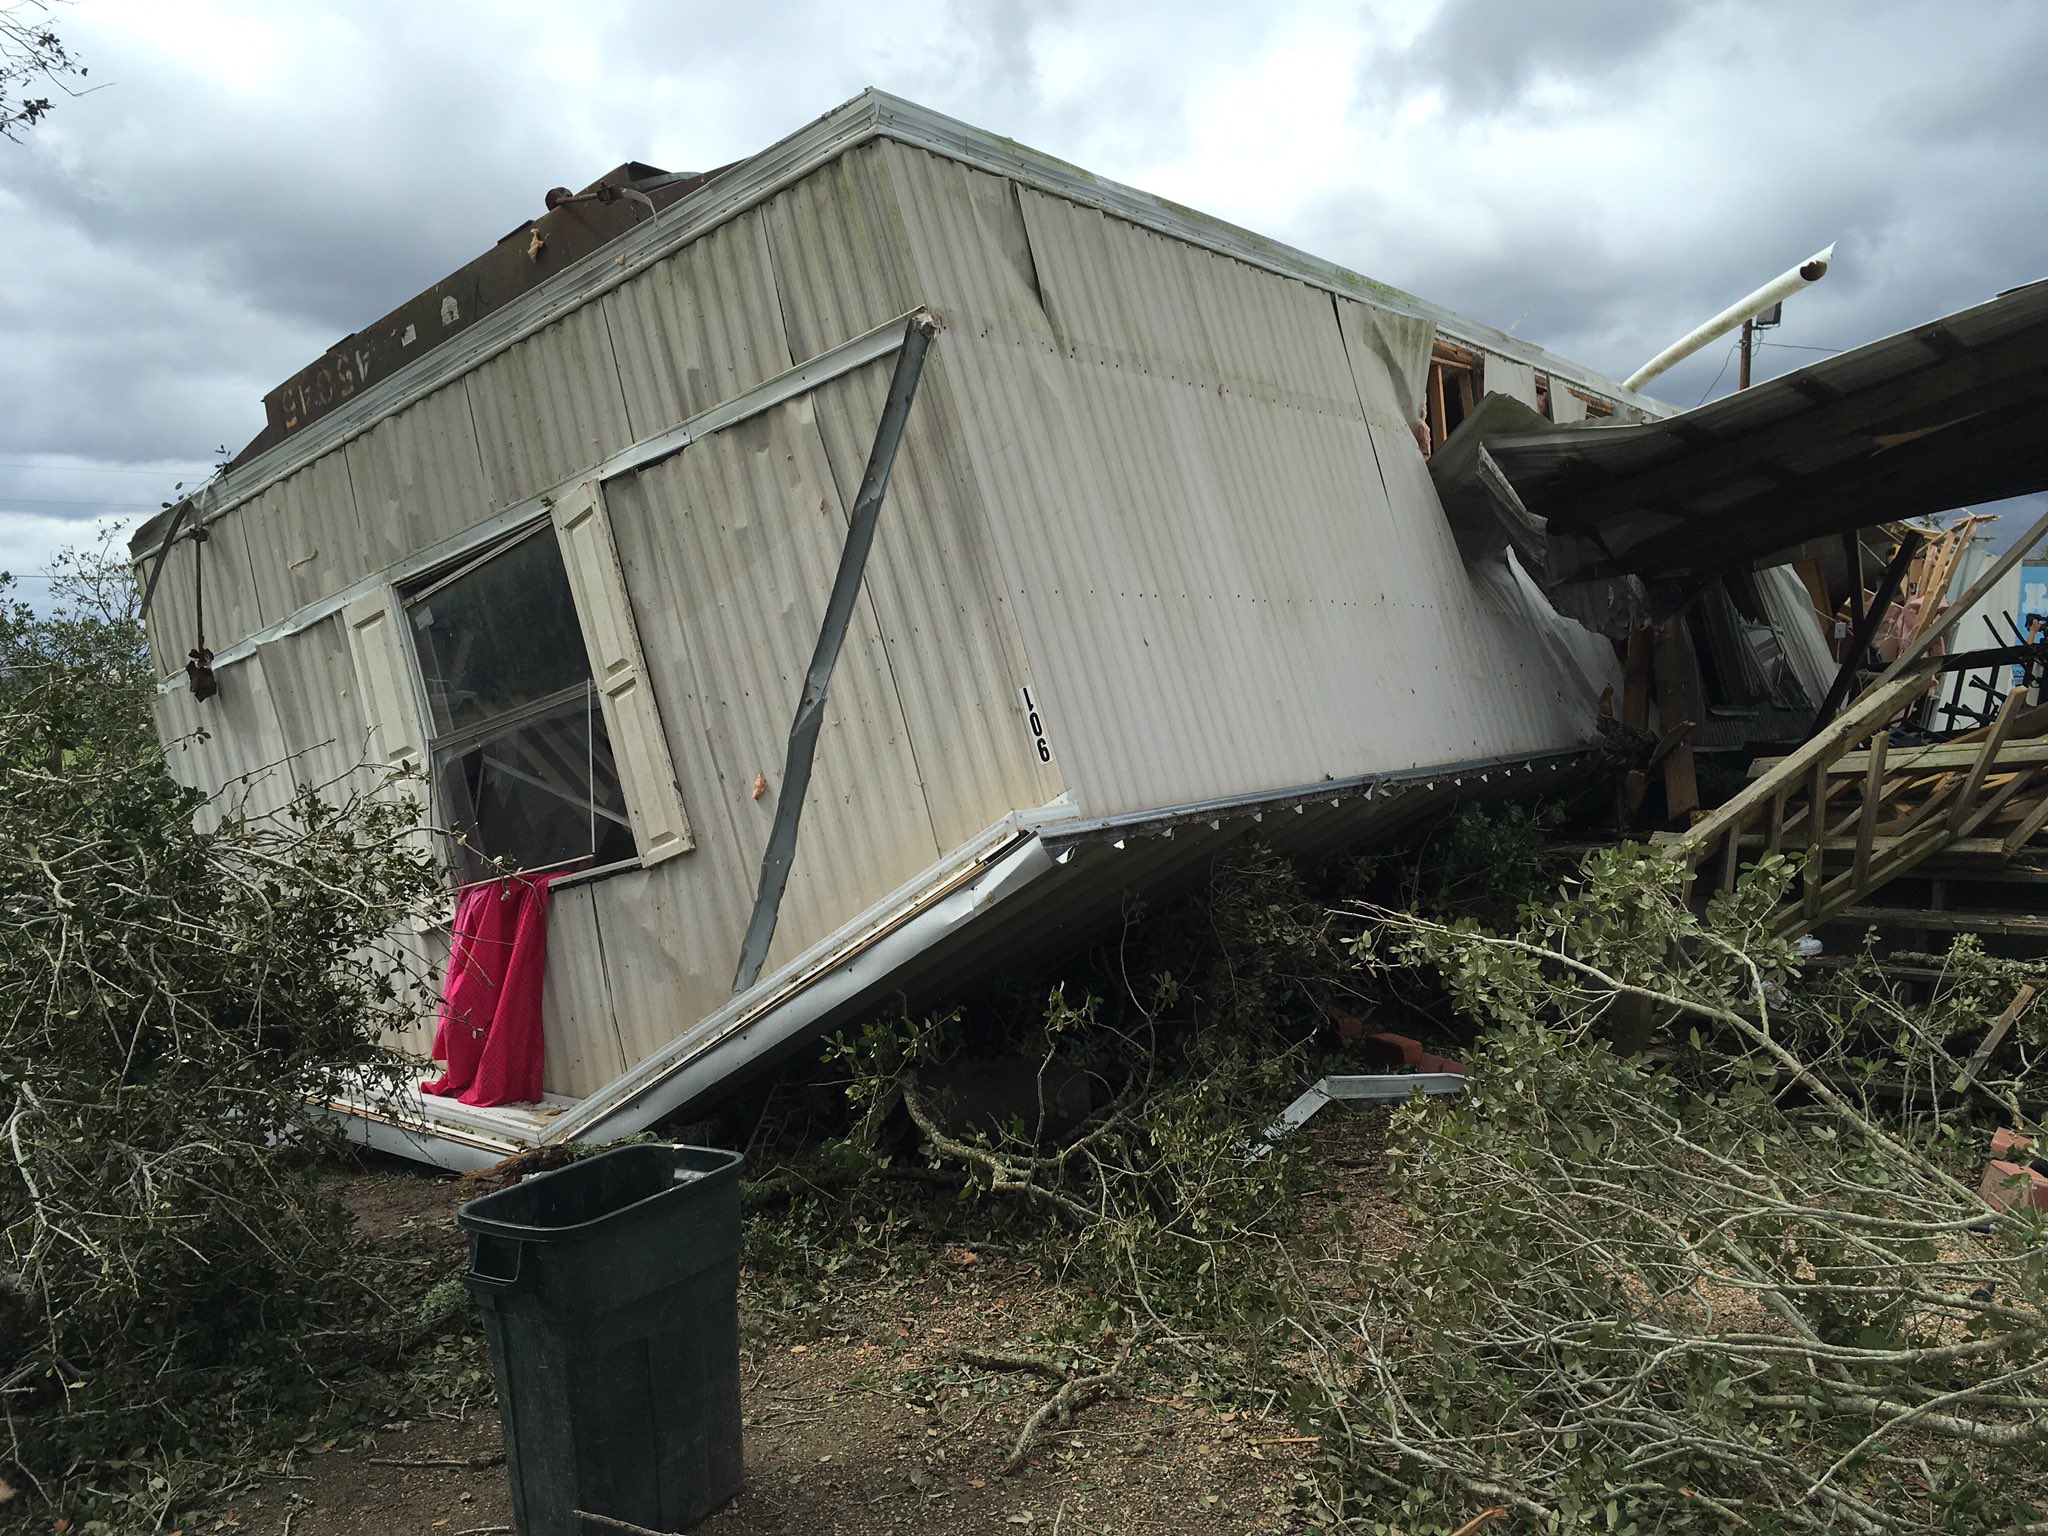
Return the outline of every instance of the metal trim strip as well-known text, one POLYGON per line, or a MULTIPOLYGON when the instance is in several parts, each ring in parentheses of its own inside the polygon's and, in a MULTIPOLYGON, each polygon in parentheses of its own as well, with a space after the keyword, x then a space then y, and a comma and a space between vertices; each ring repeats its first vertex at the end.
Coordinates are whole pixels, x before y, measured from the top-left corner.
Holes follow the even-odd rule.
MULTIPOLYGON (((704 412, 615 453, 593 469, 580 470, 568 480, 364 578, 221 650, 214 659, 215 670, 253 655, 260 646, 296 634, 388 584, 397 586, 433 572, 548 520, 553 503, 591 480, 608 481, 673 455, 695 442, 758 415, 896 351, 903 344, 910 322, 928 313, 919 307, 893 319, 704 412)), ((168 693, 187 684, 182 671, 159 682, 158 693, 168 693)))

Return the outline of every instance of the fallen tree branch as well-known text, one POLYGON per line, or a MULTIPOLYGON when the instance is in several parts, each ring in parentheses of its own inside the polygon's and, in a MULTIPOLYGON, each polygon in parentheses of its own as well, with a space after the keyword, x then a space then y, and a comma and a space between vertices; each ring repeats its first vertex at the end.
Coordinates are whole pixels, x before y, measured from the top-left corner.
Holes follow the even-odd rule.
POLYGON ((1128 1364, 1137 1340, 1134 1333, 1122 1346, 1115 1362, 1106 1370, 1082 1377, 1070 1378, 1034 1413, 1024 1426, 999 1472, 1001 1476, 1009 1476, 1021 1469, 1036 1438, 1048 1422, 1056 1419, 1064 1426, 1071 1423, 1074 1410, 1099 1396, 1120 1380, 1128 1364))

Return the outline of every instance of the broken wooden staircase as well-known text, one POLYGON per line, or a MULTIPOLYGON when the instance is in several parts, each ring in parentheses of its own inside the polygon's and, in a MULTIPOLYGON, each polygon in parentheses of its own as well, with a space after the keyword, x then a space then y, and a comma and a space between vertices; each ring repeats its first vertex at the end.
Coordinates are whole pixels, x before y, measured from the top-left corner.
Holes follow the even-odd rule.
MULTIPOLYGON (((2048 840, 2048 706, 2028 706, 2020 690, 2009 695, 1991 725, 1939 743, 1893 746, 1890 727, 1929 687, 1936 665, 1927 660, 1872 688, 1815 737, 1786 758, 1758 760, 1746 788, 1685 832, 1660 837, 1668 852, 1721 889, 1732 888, 1742 867, 1769 853, 1803 857, 1803 873, 1771 921, 1785 937, 1810 932, 1831 920, 1879 922, 1894 914, 1872 898, 1897 880, 1930 865, 1984 879, 2013 864, 2023 879, 2048 840)), ((1925 930, 1977 927, 2048 937, 2048 921, 2027 912, 1964 914, 1914 910, 1900 913, 1925 930)))

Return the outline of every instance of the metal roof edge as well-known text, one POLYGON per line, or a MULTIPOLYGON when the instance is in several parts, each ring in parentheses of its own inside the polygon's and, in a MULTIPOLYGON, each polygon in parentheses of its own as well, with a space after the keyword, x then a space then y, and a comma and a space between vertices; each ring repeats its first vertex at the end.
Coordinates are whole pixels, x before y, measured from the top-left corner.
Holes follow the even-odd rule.
POLYGON ((879 135, 997 174, 1255 266, 1356 300, 1429 321, 1457 342, 1528 364, 1545 373, 1659 417, 1672 413, 1672 405, 1493 327, 1228 221, 1105 177, 884 91, 866 92, 876 107, 879 135))
MULTIPOLYGON (((876 92, 869 90, 841 104, 563 270, 549 281, 512 300, 412 366, 367 386, 351 401, 192 494, 199 520, 210 522, 259 495, 315 459, 346 445, 390 416, 455 381, 535 333, 621 285, 680 248, 702 237, 877 134, 876 92)), ((131 564, 150 557, 161 548, 161 540, 146 546, 130 545, 131 564)), ((146 532, 160 520, 154 518, 138 532, 146 532)))
MULTIPOLYGON (((1662 418, 1673 407, 1520 339, 1270 238, 1099 175, 872 87, 773 144, 496 311, 414 364, 364 388, 354 399, 191 495, 198 522, 210 522, 253 499, 311 462, 368 432, 381 421, 445 386, 861 144, 885 137, 1003 176, 1246 263, 1359 301, 1427 320, 1458 342, 1528 364, 1552 376, 1662 418)), ((130 542, 131 565, 160 551, 161 537, 147 544, 130 542)), ((164 525, 160 515, 138 529, 137 539, 164 525)))

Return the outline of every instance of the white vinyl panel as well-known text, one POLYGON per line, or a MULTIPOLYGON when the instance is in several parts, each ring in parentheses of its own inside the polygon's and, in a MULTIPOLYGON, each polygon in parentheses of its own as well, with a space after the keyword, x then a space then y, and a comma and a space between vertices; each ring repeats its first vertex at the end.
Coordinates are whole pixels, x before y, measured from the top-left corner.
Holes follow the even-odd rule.
POLYGON ((422 848, 438 851, 431 817, 432 795, 426 780, 428 733, 418 693, 409 642, 403 631, 403 611, 389 583, 350 604, 342 613, 370 743, 368 762, 380 781, 378 792, 394 800, 411 800, 421 808, 421 825, 409 836, 422 848))
POLYGON ((590 661, 640 860, 648 866, 691 849, 694 841, 652 691, 647 682, 641 646, 599 487, 593 482, 565 495, 553 508, 553 519, 590 661))
POLYGON ((626 1065, 615 1021, 604 948, 597 915, 598 886, 586 884, 548 892, 547 947, 542 996, 543 1088, 546 1093, 580 1099, 621 1075, 626 1065))
POLYGON ((574 311, 473 371, 466 381, 493 512, 556 488, 634 441, 602 306, 590 305, 574 311))
POLYGON ((495 507, 485 475, 467 385, 459 380, 414 403, 347 444, 345 451, 371 565, 380 569, 454 535, 484 519, 495 507))
POLYGON ((792 359, 769 253, 765 214, 757 208, 687 246, 605 296, 603 302, 634 438, 642 439, 737 396, 790 367, 792 359))

